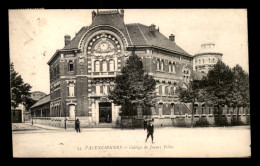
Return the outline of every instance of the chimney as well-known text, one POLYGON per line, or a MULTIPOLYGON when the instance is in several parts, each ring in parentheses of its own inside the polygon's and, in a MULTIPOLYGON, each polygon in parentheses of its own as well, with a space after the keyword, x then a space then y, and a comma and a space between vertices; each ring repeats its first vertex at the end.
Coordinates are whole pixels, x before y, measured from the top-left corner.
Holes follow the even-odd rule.
POLYGON ((122 9, 120 10, 121 16, 124 20, 124 10, 122 9))
POLYGON ((173 42, 175 42, 175 37, 172 33, 169 37, 169 40, 173 42))
POLYGON ((65 46, 69 43, 70 43, 71 39, 71 36, 70 35, 66 35, 64 36, 65 46))
POLYGON ((93 20, 96 15, 96 13, 93 9, 92 14, 92 22, 93 20))
POLYGON ((154 35, 155 35, 155 25, 153 24, 152 23, 149 27, 149 31, 154 35))

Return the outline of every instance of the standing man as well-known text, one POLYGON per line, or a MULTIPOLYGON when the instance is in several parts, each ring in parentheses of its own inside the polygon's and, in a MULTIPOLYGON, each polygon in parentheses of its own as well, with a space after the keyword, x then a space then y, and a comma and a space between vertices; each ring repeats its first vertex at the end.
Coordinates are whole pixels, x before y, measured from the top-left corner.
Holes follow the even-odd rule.
POLYGON ((78 131, 80 134, 80 122, 78 118, 75 123, 75 127, 77 133, 78 131))
POLYGON ((147 127, 147 137, 145 141, 146 143, 147 141, 147 140, 151 134, 152 142, 153 143, 154 143, 153 140, 154 126, 152 122, 153 121, 149 121, 149 125, 147 127))
POLYGON ((143 122, 144 128, 145 131, 147 127, 147 120, 145 118, 143 122))

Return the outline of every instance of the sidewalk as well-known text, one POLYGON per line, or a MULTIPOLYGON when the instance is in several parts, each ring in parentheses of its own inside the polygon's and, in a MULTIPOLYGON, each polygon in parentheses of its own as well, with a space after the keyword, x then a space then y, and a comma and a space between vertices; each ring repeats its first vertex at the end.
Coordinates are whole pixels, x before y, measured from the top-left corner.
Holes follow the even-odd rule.
POLYGON ((33 125, 30 123, 23 123, 29 126, 34 126, 42 129, 51 130, 64 130, 64 128, 60 128, 51 126, 36 124, 33 124, 33 125))
MULTIPOLYGON (((63 131, 75 131, 75 129, 73 128, 65 128, 67 129, 63 128, 55 127, 51 126, 38 124, 34 124, 32 125, 31 123, 27 122, 25 123, 23 123, 31 127, 34 126, 32 127, 36 127, 47 130, 63 131)), ((117 130, 121 128, 96 128, 92 127, 94 128, 90 127, 92 128, 80 128, 80 129, 82 132, 88 130, 88 131, 92 131, 94 130, 96 131, 107 130, 105 131, 110 130, 117 130)))

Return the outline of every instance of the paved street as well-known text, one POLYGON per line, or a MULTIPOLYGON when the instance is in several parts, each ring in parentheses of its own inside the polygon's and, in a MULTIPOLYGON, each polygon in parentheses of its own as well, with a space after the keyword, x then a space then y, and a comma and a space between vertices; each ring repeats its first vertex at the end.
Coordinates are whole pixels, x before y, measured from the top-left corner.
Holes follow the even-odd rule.
POLYGON ((83 128, 81 133, 77 133, 72 129, 64 130, 64 129, 41 126, 26 124, 13 124, 13 149, 14 157, 246 157, 250 156, 250 127, 248 126, 208 128, 179 128, 173 127, 155 128, 154 139, 155 143, 151 144, 151 137, 145 144, 146 132, 142 129, 123 129, 125 130, 108 128, 83 128))

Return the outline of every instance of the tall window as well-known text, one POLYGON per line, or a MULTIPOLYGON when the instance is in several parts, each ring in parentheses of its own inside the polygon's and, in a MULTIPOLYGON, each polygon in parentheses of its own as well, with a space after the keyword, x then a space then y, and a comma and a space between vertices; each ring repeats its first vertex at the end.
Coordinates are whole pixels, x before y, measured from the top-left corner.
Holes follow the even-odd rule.
POLYGON ((59 64, 57 67, 57 73, 59 76, 60 73, 59 64))
POLYGON ((165 95, 165 87, 162 86, 162 94, 165 95))
POLYGON ((162 92, 162 86, 159 86, 159 93, 161 96, 162 92))
POLYGON ((169 71, 170 72, 172 72, 172 64, 173 63, 169 62, 169 67, 168 65, 169 71))
POLYGON ((172 72, 175 73, 176 73, 175 67, 175 63, 173 63, 172 66, 172 72))
POLYGON ((110 60, 109 63, 109 67, 110 71, 114 71, 115 69, 114 60, 110 60))
POLYGON ((199 63, 200 65, 201 61, 199 58, 199 63))
POLYGON ((73 71, 74 69, 73 62, 71 61, 69 61, 69 71, 73 71))
POLYGON ((158 58, 157 63, 157 70, 160 70, 160 62, 158 58))
POLYGON ((204 59, 202 59, 202 63, 204 64, 204 59))
POLYGON ((161 64, 161 71, 164 71, 164 61, 162 59, 161 64))
POLYGON ((104 92, 104 88, 102 84, 100 87, 100 94, 103 94, 104 92))
POLYGON ((98 72, 100 71, 100 61, 95 61, 95 71, 98 72))
POLYGON ((69 96, 74 96, 74 83, 69 83, 69 96))
POLYGON ((215 59, 213 57, 212 63, 215 63, 215 59))
POLYGON ((99 95, 100 93, 100 89, 101 89, 99 85, 97 85, 96 88, 96 94, 99 95))
POLYGON ((208 60, 208 63, 210 63, 210 57, 208 60))
POLYGON ((107 71, 107 61, 103 60, 105 61, 102 61, 102 71, 105 72, 107 71))
POLYGON ((196 59, 195 64, 196 66, 198 62, 198 61, 196 59))
POLYGON ((165 86, 165 94, 168 95, 169 94, 168 87, 169 86, 165 86))

